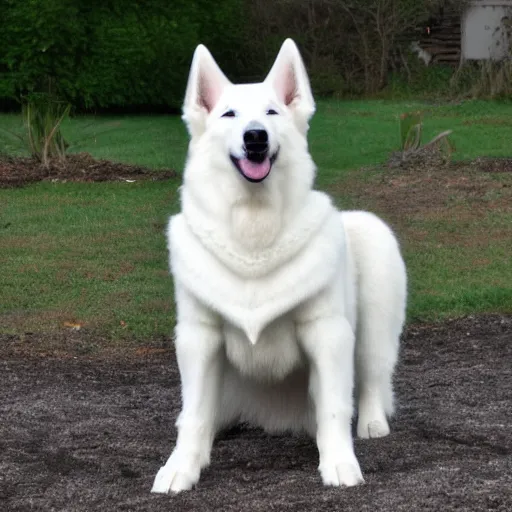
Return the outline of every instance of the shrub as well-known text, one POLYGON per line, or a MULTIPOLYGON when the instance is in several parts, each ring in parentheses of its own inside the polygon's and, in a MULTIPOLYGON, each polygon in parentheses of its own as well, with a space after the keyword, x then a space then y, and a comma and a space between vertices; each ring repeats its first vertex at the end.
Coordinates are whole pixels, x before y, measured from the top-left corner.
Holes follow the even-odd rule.
POLYGON ((400 70, 393 71, 390 75, 388 83, 379 96, 395 98, 413 97, 416 98, 430 98, 449 97, 457 94, 452 85, 451 80, 454 73, 454 69, 444 65, 430 65, 426 66, 416 55, 410 54, 408 58, 400 70))
POLYGON ((60 131, 60 126, 63 121, 69 114, 71 108, 70 104, 58 100, 50 94, 46 93, 33 93, 27 101, 23 104, 22 111, 22 117, 25 128, 25 135, 31 156, 35 158, 42 163, 44 167, 48 167, 51 158, 57 158, 63 160, 65 156, 67 145, 60 131))
POLYGON ((400 133, 400 143, 402 152, 412 149, 416 149, 420 146, 422 131, 422 112, 413 112, 411 113, 405 113, 401 114, 399 119, 400 133))
POLYGON ((402 113, 399 118, 400 146, 400 151, 392 153, 388 163, 390 167, 409 167, 431 165, 440 165, 449 162, 455 147, 448 137, 452 132, 450 129, 440 133, 427 143, 422 146, 422 122, 423 116, 422 112, 402 113))
POLYGON ((193 49, 200 41, 209 44, 228 65, 234 61, 231 49, 240 46, 238 39, 240 33, 239 14, 240 4, 239 0, 218 0, 214 9, 209 1, 167 0, 110 0, 82 2, 78 0, 3 0, 0 4, 0 98, 16 98, 19 102, 25 94, 43 91, 46 80, 51 79, 55 83, 58 95, 78 107, 91 109, 107 107, 143 106, 173 108, 180 107, 193 49))
POLYGON ((454 73, 450 83, 454 90, 458 91, 459 95, 475 98, 495 99, 496 98, 512 98, 512 60, 505 59, 501 61, 491 61, 493 60, 467 62, 454 73))

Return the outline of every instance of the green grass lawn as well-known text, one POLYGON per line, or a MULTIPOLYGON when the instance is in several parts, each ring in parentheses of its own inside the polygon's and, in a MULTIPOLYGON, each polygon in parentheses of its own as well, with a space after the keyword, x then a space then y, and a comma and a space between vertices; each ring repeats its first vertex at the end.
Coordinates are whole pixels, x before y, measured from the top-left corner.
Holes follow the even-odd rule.
POLYGON ((168 215, 177 208, 176 183, 154 183, 62 184, 42 183, 23 189, 1 190, 0 261, 3 271, 0 275, 1 300, 0 305, 0 329, 12 332, 42 330, 51 330, 65 322, 85 322, 88 326, 113 335, 129 332, 142 336, 170 331, 172 316, 170 309, 171 285, 167 270, 164 231, 168 215))
MULTIPOLYGON (((167 255, 164 233, 167 217, 178 209, 177 189, 181 181, 122 183, 41 183, 20 189, 0 189, 0 333, 61 330, 65 322, 83 322, 89 328, 112 338, 133 337, 141 340, 170 333, 173 325, 172 284, 167 271, 167 255)), ((377 197, 383 173, 380 166, 399 144, 398 114, 411 110, 424 110, 425 140, 444 130, 452 128, 457 160, 486 156, 512 156, 512 104, 483 102, 443 105, 382 101, 320 102, 310 131, 311 150, 319 169, 317 185, 333 194, 338 205, 376 210, 393 224, 403 244, 410 280, 409 319, 413 321, 488 311, 512 312, 512 272, 509 262, 512 251, 512 214, 505 201, 507 188, 499 189, 500 180, 509 187, 508 176, 489 176, 488 198, 447 197, 442 211, 424 209, 400 215, 377 197), (468 218, 466 213, 481 212, 468 218), (469 243, 477 236, 479 243, 469 243)), ((162 116, 124 116, 104 118, 80 117, 67 121, 62 129, 73 151, 87 151, 96 157, 162 168, 182 169, 186 153, 187 133, 179 117, 162 116)), ((0 152, 22 153, 14 138, 0 134, 0 152)), ((19 131, 20 117, 0 114, 0 128, 19 131)))
MULTIPOLYGON (((154 168, 169 168, 182 169, 185 158, 188 138, 186 129, 179 116, 139 116, 96 117, 90 116, 73 117, 64 122, 62 128, 66 140, 70 145, 69 152, 88 152, 97 158, 138 164, 154 168)), ((22 135, 23 128, 20 116, 11 114, 0 114, 0 151, 21 155, 26 155, 25 149, 16 136, 22 135)))
POLYGON ((321 102, 311 125, 311 150, 320 169, 319 179, 336 179, 340 169, 351 169, 363 166, 380 164, 386 160, 391 151, 399 149, 398 116, 404 112, 420 110, 424 112, 424 130, 423 141, 426 142, 442 131, 452 129, 453 133, 450 138, 454 142, 456 149, 453 157, 460 160, 474 158, 484 155, 489 156, 512 156, 512 103, 508 104, 478 101, 454 105, 433 106, 428 104, 409 102, 392 102, 383 100, 360 102, 321 102))
MULTIPOLYGON (((311 123, 310 136, 311 151, 320 170, 319 180, 335 178, 341 170, 383 163, 391 151, 399 148, 398 116, 403 112, 420 110, 424 112, 424 142, 448 128, 454 130, 452 137, 456 147, 454 159, 466 159, 481 156, 509 156, 512 137, 512 103, 473 101, 460 104, 435 105, 416 102, 394 102, 386 100, 368 101, 319 101, 317 111, 311 123)), ((64 123, 63 131, 72 152, 87 151, 96 157, 160 168, 168 167, 182 169, 186 153, 188 134, 179 116, 134 116, 100 117, 85 116, 71 119, 64 123)), ((23 154, 22 148, 17 140, 5 136, 5 130, 21 134, 21 120, 19 116, 0 114, 0 150, 23 154)))

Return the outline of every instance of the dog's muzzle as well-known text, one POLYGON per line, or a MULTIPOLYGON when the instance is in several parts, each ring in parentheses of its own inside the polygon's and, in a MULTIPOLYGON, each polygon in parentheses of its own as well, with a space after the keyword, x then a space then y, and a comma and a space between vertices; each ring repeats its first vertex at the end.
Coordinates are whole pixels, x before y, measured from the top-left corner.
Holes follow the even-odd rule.
POLYGON ((278 151, 269 157, 269 142, 268 133, 260 123, 254 122, 250 122, 243 135, 245 158, 237 158, 232 155, 230 157, 234 165, 244 178, 253 183, 257 183, 262 181, 269 175, 272 165, 277 157, 278 151))

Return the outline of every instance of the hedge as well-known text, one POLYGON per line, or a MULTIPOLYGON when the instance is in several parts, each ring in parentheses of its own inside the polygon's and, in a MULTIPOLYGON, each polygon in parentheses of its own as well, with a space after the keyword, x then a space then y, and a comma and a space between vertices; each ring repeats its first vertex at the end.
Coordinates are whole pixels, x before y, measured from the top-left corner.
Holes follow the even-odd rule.
POLYGON ((135 106, 176 108, 180 106, 193 50, 200 41, 207 44, 215 53, 219 61, 229 73, 235 62, 234 53, 240 44, 241 1, 237 0, 216 0, 214 7, 210 0, 90 0, 86 2, 74 0, 3 0, 0 4, 0 99, 21 99, 26 93, 45 91, 49 79, 59 95, 77 107, 87 109, 135 106))

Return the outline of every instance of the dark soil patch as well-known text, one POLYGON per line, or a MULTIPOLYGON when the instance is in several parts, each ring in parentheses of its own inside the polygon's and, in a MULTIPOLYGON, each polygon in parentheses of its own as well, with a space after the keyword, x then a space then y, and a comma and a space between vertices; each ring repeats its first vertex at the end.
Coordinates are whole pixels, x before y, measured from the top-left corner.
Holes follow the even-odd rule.
POLYGON ((479 168, 481 170, 485 172, 498 173, 508 172, 512 172, 512 158, 486 158, 482 157, 477 159, 475 163, 479 168))
POLYGON ((134 165, 95 159, 88 153, 69 154, 65 160, 52 160, 47 168, 35 159, 29 158, 0 156, 0 188, 17 187, 40 181, 50 181, 59 182, 70 181, 91 182, 137 180, 163 180, 178 177, 175 170, 153 170, 134 165))
POLYGON ((77 333, 57 357, 38 357, 38 350, 19 352, 13 346, 26 343, 37 346, 37 335, 28 340, 0 338, 3 354, 0 358, 0 447, 2 452, 0 478, 0 510, 10 511, 195 511, 343 510, 348 511, 377 510, 383 512, 427 510, 446 511, 511 511, 512 503, 512 317, 495 315, 410 327, 404 337, 401 361, 396 377, 398 409, 389 438, 356 442, 356 451, 366 479, 366 485, 349 489, 323 488, 317 470, 317 452, 314 442, 306 437, 280 436, 271 437, 251 428, 240 428, 222 435, 215 443, 211 468, 205 470, 198 489, 176 496, 151 495, 149 491, 156 472, 169 454, 175 439, 173 423, 180 406, 179 377, 172 350, 162 350, 162 339, 150 344, 145 350, 125 349, 123 357, 86 357, 72 350, 79 338, 86 343, 86 333, 77 333))

